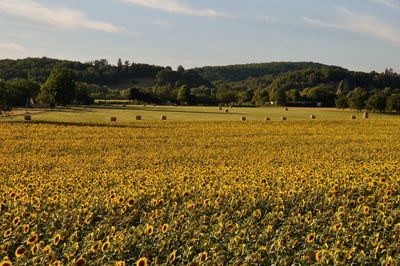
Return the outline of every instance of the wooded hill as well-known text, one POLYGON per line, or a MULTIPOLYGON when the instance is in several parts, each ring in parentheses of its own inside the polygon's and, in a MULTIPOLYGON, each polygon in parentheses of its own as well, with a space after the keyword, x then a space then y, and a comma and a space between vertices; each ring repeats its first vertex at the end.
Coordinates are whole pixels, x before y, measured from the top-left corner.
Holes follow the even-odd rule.
MULTIPOLYGON (((169 67, 124 62, 120 59, 116 65, 111 65, 104 59, 85 63, 45 58, 29 58, 18 60, 0 60, 0 80, 4 83, 3 90, 8 91, 11 98, 15 98, 12 102, 21 102, 16 95, 22 95, 23 87, 30 84, 17 79, 23 79, 43 85, 54 69, 65 69, 72 72, 67 75, 72 77, 78 86, 81 95, 86 96, 73 98, 71 93, 70 100, 76 102, 88 102, 89 97, 93 99, 130 99, 140 103, 153 103, 162 104, 171 103, 195 105, 208 105, 221 104, 254 106, 272 102, 281 105, 314 106, 322 103, 322 106, 337 106, 343 108, 349 105, 349 99, 355 95, 349 93, 356 89, 360 99, 357 108, 363 108, 367 99, 374 95, 382 98, 380 106, 393 94, 400 95, 400 75, 387 68, 383 73, 373 72, 361 72, 351 71, 341 67, 309 62, 279 62, 225 66, 205 67, 186 70, 180 65, 176 71, 169 67), (137 81, 146 79, 151 81, 148 86, 141 86, 137 81), (337 104, 338 98, 342 104, 337 104)), ((61 98, 53 103, 63 102, 61 98)), ((43 97, 43 86, 40 91, 43 97)), ((37 97, 33 93, 30 97, 37 97)))

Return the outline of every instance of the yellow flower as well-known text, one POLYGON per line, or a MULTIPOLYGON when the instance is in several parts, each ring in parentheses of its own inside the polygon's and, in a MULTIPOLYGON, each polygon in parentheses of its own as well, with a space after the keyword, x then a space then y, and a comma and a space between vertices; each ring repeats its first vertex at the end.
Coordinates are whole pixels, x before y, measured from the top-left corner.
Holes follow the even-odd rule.
POLYGON ((146 266, 148 265, 148 261, 146 257, 144 257, 140 258, 140 259, 136 261, 136 266, 146 266))
POLYGON ((27 250, 26 249, 24 246, 20 246, 16 249, 15 254, 15 255, 17 258, 20 257, 24 256, 27 250))

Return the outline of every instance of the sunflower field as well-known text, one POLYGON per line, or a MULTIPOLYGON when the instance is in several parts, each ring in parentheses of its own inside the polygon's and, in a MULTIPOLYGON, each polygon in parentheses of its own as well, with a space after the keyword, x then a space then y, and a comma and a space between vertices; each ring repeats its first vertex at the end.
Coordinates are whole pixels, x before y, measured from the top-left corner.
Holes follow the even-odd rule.
POLYGON ((6 122, 0 124, 0 265, 274 265, 400 265, 400 123, 394 120, 372 121, 344 121, 220 122, 144 122, 133 124, 101 125, 57 124, 6 122))

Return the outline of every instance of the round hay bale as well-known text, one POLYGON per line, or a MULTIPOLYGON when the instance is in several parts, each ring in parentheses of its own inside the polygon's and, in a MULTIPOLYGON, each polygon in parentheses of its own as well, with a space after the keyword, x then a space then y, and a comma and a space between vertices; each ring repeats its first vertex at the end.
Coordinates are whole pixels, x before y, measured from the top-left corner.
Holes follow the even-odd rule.
POLYGON ((268 117, 267 117, 263 120, 268 121, 272 120, 268 117))
POLYGON ((136 120, 142 120, 142 116, 140 115, 136 115, 136 120))
POLYGON ((244 116, 242 116, 241 119, 241 121, 246 121, 248 119, 244 116))
POLYGON ((229 113, 229 110, 227 109, 225 109, 225 113, 229 113))
POLYGON ((126 107, 126 104, 123 104, 123 107, 126 107))
POLYGON ((164 115, 163 115, 159 118, 161 118, 161 120, 164 120, 162 121, 167 120, 167 117, 164 115))
POLYGON ((32 119, 31 115, 25 115, 24 118, 25 121, 31 121, 32 119))
POLYGON ((363 118, 366 119, 370 118, 369 117, 369 116, 368 112, 364 112, 363 114, 363 118))
POLYGON ((117 122, 117 117, 111 117, 111 122, 117 122))
POLYGON ((355 114, 354 116, 353 114, 351 117, 351 120, 355 120, 356 118, 355 114))
POLYGON ((288 111, 289 109, 288 108, 284 108, 284 111, 288 111))
POLYGON ((222 110, 224 109, 221 107, 219 107, 220 112, 222 110))
POLYGON ((316 118, 316 116, 314 115, 310 115, 310 120, 315 120, 316 118))
POLYGON ((287 119, 287 117, 281 117, 281 121, 286 121, 287 119))

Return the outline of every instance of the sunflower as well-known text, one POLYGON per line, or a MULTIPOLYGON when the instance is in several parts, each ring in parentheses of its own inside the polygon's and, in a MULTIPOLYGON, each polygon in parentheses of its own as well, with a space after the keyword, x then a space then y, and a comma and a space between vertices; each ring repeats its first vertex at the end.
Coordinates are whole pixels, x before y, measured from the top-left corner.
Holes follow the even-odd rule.
POLYGON ((108 241, 106 241, 102 246, 102 252, 106 252, 110 246, 110 242, 108 241))
POLYGON ((208 254, 207 252, 203 252, 199 254, 199 258, 200 262, 201 263, 205 262, 208 258, 208 254))
POLYGON ((369 214, 369 207, 368 206, 364 206, 363 208, 363 212, 365 215, 369 214))
POLYGON ((19 225, 20 221, 20 217, 15 217, 12 223, 13 223, 13 226, 16 227, 19 225))
POLYGON ((54 238, 53 239, 53 243, 56 247, 61 239, 61 235, 60 234, 56 234, 54 238))
POLYGON ((144 257, 140 258, 140 259, 136 261, 136 266, 147 266, 148 264, 148 259, 145 257, 144 257))
POLYGON ((37 233, 32 233, 26 241, 28 245, 32 245, 37 242, 38 238, 39 238, 37 233))
POLYGON ((168 262, 173 263, 176 259, 176 252, 178 251, 174 250, 168 257, 168 262))
POLYGON ((23 233, 26 234, 29 232, 29 228, 30 228, 29 224, 24 224, 23 227, 23 233))
POLYGON ((322 258, 323 254, 325 251, 323 250, 318 250, 315 255, 315 258, 317 262, 320 262, 322 258))
POLYGON ((12 230, 11 228, 7 229, 3 234, 4 238, 7 238, 11 236, 13 231, 12 230))
POLYGON ((98 252, 100 248, 101 244, 101 242, 100 241, 96 242, 91 248, 91 251, 94 253, 98 252))
POLYGON ((162 227, 162 233, 166 233, 169 229, 169 225, 168 224, 164 224, 162 227))
POLYGON ((126 265, 125 261, 117 261, 115 265, 116 266, 126 266, 126 265))
POLYGON ((34 255, 38 252, 39 248, 39 245, 38 244, 34 245, 31 249, 32 256, 33 255, 34 255))
POLYGON ((309 243, 313 243, 314 242, 316 238, 316 234, 314 233, 312 233, 306 236, 308 237, 306 239, 308 244, 309 243))
POLYGON ((50 255, 52 250, 51 246, 50 245, 46 245, 43 249, 42 252, 46 255, 50 255))
POLYGON ((24 246, 20 246, 16 249, 15 254, 15 255, 17 258, 20 257, 24 256, 24 255, 26 252, 27 251, 25 247, 24 246))
POLYGON ((83 266, 87 264, 86 261, 86 259, 85 258, 81 256, 81 258, 80 256, 76 262, 76 266, 83 266))
POLYGON ((135 202, 136 201, 132 198, 128 199, 127 203, 128 207, 132 207, 135 202))
POLYGON ((6 257, 8 256, 4 257, 2 261, 0 262, 0 266, 12 266, 12 264, 8 257, 6 257))
POLYGON ((153 226, 151 225, 147 225, 146 228, 145 233, 146 231, 146 234, 150 236, 151 235, 153 234, 154 230, 153 226))

